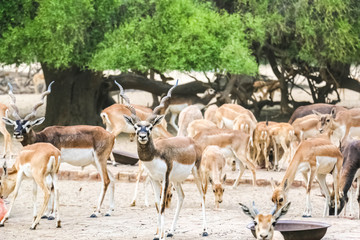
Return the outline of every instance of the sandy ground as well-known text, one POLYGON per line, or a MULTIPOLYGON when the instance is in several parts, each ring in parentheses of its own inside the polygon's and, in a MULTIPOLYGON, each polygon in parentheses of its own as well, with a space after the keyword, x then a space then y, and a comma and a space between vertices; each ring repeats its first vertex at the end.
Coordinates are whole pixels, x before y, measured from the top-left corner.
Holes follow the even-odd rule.
MULTIPOLYGON (((54 221, 42 220, 36 231, 29 230, 32 218, 32 204, 31 181, 24 181, 14 208, 13 213, 4 228, 0 228, 0 239, 121 239, 152 239, 156 229, 156 212, 153 203, 151 207, 144 207, 143 188, 141 184, 137 207, 129 207, 135 185, 133 182, 116 182, 115 203, 115 210, 112 217, 101 216, 96 219, 89 218, 96 205, 98 195, 100 191, 100 182, 92 181, 74 181, 62 180, 60 184, 61 197, 60 202, 60 207, 62 222, 62 229, 56 229, 54 221)), ((253 187, 249 184, 242 184, 234 190, 227 186, 224 196, 224 201, 220 206, 220 210, 214 210, 214 199, 211 189, 208 195, 208 200, 206 205, 209 236, 203 239, 254 239, 246 226, 252 220, 243 214, 238 204, 240 202, 248 204, 252 201, 256 202, 257 207, 265 212, 269 212, 272 206, 270 199, 272 191, 270 186, 253 187)), ((320 195, 319 187, 314 183, 314 190, 311 195, 313 207, 313 218, 304 220, 301 216, 305 206, 305 191, 302 187, 292 188, 289 197, 292 205, 288 213, 283 219, 295 219, 309 221, 317 221, 326 222, 332 225, 328 230, 325 239, 360 239, 359 220, 341 217, 337 218, 333 217, 321 218, 324 200, 320 195)), ((201 218, 200 197, 194 184, 186 182, 183 186, 186 197, 178 222, 174 239, 201 239, 201 218)), ((29 95, 18 95, 17 100, 20 111, 28 113, 31 109, 33 103, 39 99, 39 95, 29 95)), ((128 94, 133 103, 146 105, 151 104, 151 97, 138 92, 129 92, 128 94)), ((346 90, 343 94, 345 100, 340 104, 347 106, 358 106, 359 94, 346 90)), ((136 145, 128 141, 125 134, 117 138, 116 148, 136 152, 136 145)), ((165 228, 169 230, 177 201, 175 196, 171 209, 167 210, 165 228)), ((110 165, 111 171, 118 171, 123 168, 130 171, 137 171, 137 166, 118 166, 117 170, 110 165)), ((265 175, 268 181, 271 176, 280 181, 284 173, 270 172, 265 175)), ((0 102, 8 104, 10 98, 6 95, 0 95, 0 102)), ((13 142, 14 152, 18 152, 22 148, 19 143, 13 142)), ((44 105, 38 110, 38 116, 44 116, 44 105)), ((39 190, 38 199, 39 208, 42 200, 42 194, 39 190)), ((307 98, 300 90, 296 97, 307 98)), ((108 199, 104 199, 103 210, 108 206, 108 199)), ((154 199, 149 188, 150 202, 154 199)), ((3 138, 0 136, 0 146, 3 146, 3 138)), ((359 209, 354 199, 355 211, 359 209)), ((229 173, 229 177, 234 177, 236 173, 229 173)), ((252 178, 250 174, 246 173, 244 177, 252 178)))

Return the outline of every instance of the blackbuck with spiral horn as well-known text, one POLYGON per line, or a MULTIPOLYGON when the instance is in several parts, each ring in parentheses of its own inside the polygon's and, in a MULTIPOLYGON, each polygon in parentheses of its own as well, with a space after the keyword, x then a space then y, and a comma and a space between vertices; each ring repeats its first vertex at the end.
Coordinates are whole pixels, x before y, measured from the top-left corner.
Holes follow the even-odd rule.
POLYGON ((69 126, 50 126, 39 132, 34 132, 33 127, 42 123, 46 119, 43 117, 33 120, 35 118, 37 109, 44 104, 44 97, 51 93, 51 87, 54 82, 50 82, 47 91, 43 92, 41 96, 41 101, 35 105, 31 113, 21 119, 16 103, 16 100, 12 90, 11 84, 9 84, 9 94, 12 100, 13 116, 15 120, 4 117, 2 119, 6 124, 14 126, 14 138, 24 146, 35 143, 42 142, 47 142, 52 144, 61 151, 61 162, 65 162, 75 166, 85 167, 91 164, 95 166, 99 173, 103 184, 101 190, 96 210, 90 217, 96 217, 99 215, 101 206, 108 187, 110 187, 110 207, 105 216, 110 216, 114 208, 114 178, 111 172, 107 168, 107 160, 113 148, 115 137, 110 133, 101 127, 85 125, 69 126))
POLYGON ((284 206, 277 211, 276 212, 277 206, 275 205, 270 214, 260 214, 258 210, 255 208, 255 204, 253 201, 253 204, 251 208, 248 207, 241 203, 239 203, 244 213, 252 218, 254 222, 254 226, 256 235, 256 238, 260 240, 269 240, 273 239, 274 234, 274 230, 276 223, 279 219, 279 218, 287 213, 290 206, 291 202, 287 202, 284 206))
POLYGON ((165 221, 165 205, 166 199, 165 194, 168 190, 171 181, 176 191, 178 199, 176 211, 170 231, 166 236, 173 236, 175 229, 177 220, 184 200, 184 195, 181 183, 192 173, 199 192, 201 196, 203 217, 203 236, 208 236, 207 231, 205 215, 205 201, 200 176, 201 150, 190 137, 175 137, 163 139, 153 139, 151 134, 153 127, 160 123, 165 115, 158 115, 159 111, 163 108, 165 103, 171 96, 173 89, 177 86, 178 82, 176 84, 170 89, 165 97, 161 100, 160 105, 153 110, 153 115, 144 121, 140 120, 136 115, 135 109, 131 106, 128 97, 124 95, 124 91, 120 84, 120 93, 132 114, 131 116, 124 115, 127 122, 134 126, 137 138, 137 147, 139 158, 144 166, 147 170, 152 181, 155 194, 156 208, 158 212, 158 224, 155 239, 165 239, 165 233, 164 227, 165 221))

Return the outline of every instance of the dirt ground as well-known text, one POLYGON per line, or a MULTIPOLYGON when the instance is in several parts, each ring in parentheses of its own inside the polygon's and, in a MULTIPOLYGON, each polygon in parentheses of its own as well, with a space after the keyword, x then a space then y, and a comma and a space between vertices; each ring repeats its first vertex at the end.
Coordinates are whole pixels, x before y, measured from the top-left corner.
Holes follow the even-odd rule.
MULTIPOLYGON (((94 181, 77 181, 61 180, 60 185, 60 210, 62 222, 62 229, 55 229, 55 221, 41 220, 36 231, 29 230, 32 219, 32 187, 30 181, 24 181, 10 219, 6 223, 4 228, 0 228, 0 239, 119 239, 152 239, 155 233, 157 217, 155 208, 153 204, 149 207, 145 207, 144 202, 143 188, 141 184, 137 207, 129 207, 135 185, 134 182, 117 181, 115 192, 115 211, 111 217, 101 216, 95 219, 89 217, 95 208, 100 190, 100 182, 94 181)), ((206 207, 209 237, 201 237, 202 218, 199 194, 194 183, 183 183, 185 201, 178 221, 177 228, 173 239, 254 239, 245 225, 251 222, 250 218, 243 214, 238 203, 241 202, 249 205, 253 200, 260 211, 269 212, 272 207, 270 198, 272 193, 271 186, 263 186, 253 187, 249 184, 242 184, 235 189, 227 185, 224 195, 224 200, 219 210, 214 210, 214 198, 212 192, 208 191, 206 207)), ((308 219, 301 218, 305 205, 305 189, 301 187, 294 187, 290 190, 289 199, 292 203, 289 213, 282 219, 293 219, 309 221, 319 221, 331 224, 324 239, 360 239, 359 220, 350 218, 321 217, 324 202, 317 184, 314 184, 314 189, 311 195, 313 208, 313 217, 308 219)), ((28 112, 39 95, 18 95, 17 101, 21 112, 28 112)), ((135 143, 129 143, 126 136, 122 136, 117 139, 116 148, 125 149, 134 153, 136 149, 135 143)), ((358 106, 359 95, 352 92, 345 92, 346 98, 341 104, 347 106, 358 106)), ((134 103, 147 105, 149 98, 140 93, 132 92, 128 94, 134 103)), ((172 204, 171 208, 166 211, 165 229, 170 228, 176 205, 176 196, 172 204)), ((283 177, 284 171, 280 173, 271 172, 265 176, 272 176, 280 181, 279 175, 283 177)), ((5 95, 0 95, 0 102, 9 104, 9 97, 5 95)), ((22 148, 19 143, 13 142, 15 154, 22 148)), ((106 197, 102 208, 104 213, 109 202, 106 197)), ((44 115, 44 105, 38 110, 38 116, 44 115)), ((149 187, 149 199, 151 204, 153 199, 152 191, 149 187)), ((42 194, 39 190, 38 199, 38 207, 42 199, 42 194)), ((3 138, 0 136, 0 152, 2 152, 3 138)), ((354 197, 354 211, 359 210, 354 197)), ((132 166, 130 171, 136 171, 138 167, 132 166)), ((282 238, 278 232, 277 239, 282 238)), ((120 165, 116 168, 120 169, 124 167, 120 165)), ((298 93, 300 98, 302 93, 298 93)))

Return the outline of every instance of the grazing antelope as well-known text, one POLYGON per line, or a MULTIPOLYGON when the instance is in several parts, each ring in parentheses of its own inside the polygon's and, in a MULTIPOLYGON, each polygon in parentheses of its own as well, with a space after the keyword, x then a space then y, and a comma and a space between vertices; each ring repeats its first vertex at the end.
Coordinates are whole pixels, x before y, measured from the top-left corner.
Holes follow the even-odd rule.
POLYGON ((329 114, 334 107, 335 107, 337 112, 343 111, 347 110, 347 109, 341 106, 337 106, 330 104, 321 103, 317 103, 315 104, 314 104, 303 106, 298 107, 293 113, 288 122, 288 123, 292 124, 297 118, 305 117, 304 116, 312 114, 314 110, 322 114, 329 114))
POLYGON ((319 122, 319 118, 320 117, 315 114, 310 114, 303 117, 298 118, 294 121, 293 121, 292 125, 294 129, 295 136, 296 136, 299 142, 300 142, 311 137, 315 137, 319 135, 319 129, 320 125, 319 122))
POLYGON ((17 120, 12 120, 5 117, 2 118, 6 124, 14 126, 14 138, 24 146, 35 143, 42 142, 47 142, 52 144, 61 151, 61 161, 76 166, 84 167, 92 164, 99 171, 102 182, 101 192, 96 210, 90 217, 96 217, 99 215, 101 206, 108 187, 110 188, 110 207, 105 216, 110 216, 114 208, 114 178, 112 174, 107 168, 107 160, 113 148, 115 136, 101 127, 84 125, 70 126, 50 126, 39 132, 34 132, 33 127, 41 124, 46 119, 43 117, 33 120, 36 115, 36 111, 40 106, 44 104, 44 99, 51 91, 52 82, 41 96, 41 101, 34 106, 32 112, 23 118, 20 117, 18 109, 15 104, 15 97, 12 91, 12 87, 9 83, 9 94, 12 99, 13 117, 17 120))
POLYGON ((165 221, 165 194, 168 190, 171 181, 176 189, 178 199, 176 211, 170 231, 166 236, 173 236, 175 230, 176 224, 184 199, 184 195, 181 184, 189 175, 192 172, 196 184, 201 196, 203 216, 203 236, 208 236, 207 231, 205 215, 205 197, 202 188, 200 176, 201 151, 192 139, 188 137, 176 137, 161 139, 153 139, 151 133, 152 129, 163 119, 164 115, 157 115, 160 109, 164 107, 165 101, 171 97, 171 93, 177 85, 177 82, 168 92, 168 94, 161 100, 160 105, 153 110, 153 115, 144 121, 140 120, 136 115, 135 111, 120 85, 120 94, 123 98, 132 114, 131 116, 123 115, 128 123, 134 126, 137 138, 137 147, 139 158, 148 172, 154 188, 156 204, 156 208, 158 212, 158 225, 155 239, 165 239, 165 233, 164 227, 165 221))
MULTIPOLYGON (((4 152, 2 156, 0 157, 5 158, 8 153, 11 155, 12 153, 12 145, 11 136, 7 130, 6 127, 5 123, 2 121, 0 121, 0 132, 3 134, 4 138, 4 152)), ((3 104, 0 103, 0 118, 4 117, 8 117, 8 114, 9 110, 7 106, 3 104)))
POLYGON ((237 116, 241 114, 245 114, 249 116, 253 122, 257 123, 257 121, 255 117, 252 112, 245 108, 239 105, 235 104, 223 104, 223 105, 219 107, 216 111, 215 116, 217 120, 217 124, 218 128, 234 129, 233 128, 234 121, 237 116))
POLYGON ((208 129, 217 129, 217 128, 216 124, 211 121, 204 119, 198 119, 193 121, 188 125, 187 132, 188 132, 187 136, 192 137, 192 138, 197 134, 202 131, 204 131, 208 129))
MULTIPOLYGON (((348 192, 352 185, 355 179, 357 179, 357 187, 356 191, 357 199, 359 206, 359 210, 357 216, 360 220, 360 197, 359 193, 360 177, 360 140, 354 140, 350 141, 343 141, 342 144, 341 149, 344 159, 343 165, 341 173, 339 186, 340 188, 340 205, 338 211, 339 214, 345 206, 344 206, 348 201, 348 192)), ((330 215, 334 214, 335 210, 332 205, 330 208, 330 215)))
POLYGON ((332 174, 334 183, 335 203, 335 207, 336 209, 339 199, 339 180, 341 167, 343 162, 343 158, 340 150, 327 139, 323 138, 310 138, 300 143, 287 169, 280 185, 276 186, 274 182, 271 181, 273 189, 272 200, 277 206, 279 210, 287 201, 287 197, 290 187, 294 180, 295 176, 298 172, 302 173, 306 186, 306 206, 303 217, 311 217, 312 209, 310 199, 310 192, 315 175, 326 198, 323 216, 326 216, 328 212, 330 203, 330 193, 326 183, 326 174, 332 174))
POLYGON ((249 160, 250 158, 249 150, 250 146, 250 136, 240 131, 233 130, 227 129, 208 129, 208 130, 200 132, 193 138, 196 144, 200 146, 202 153, 208 145, 214 145, 219 146, 222 150, 225 158, 231 158, 236 160, 240 168, 239 174, 233 186, 233 188, 237 186, 246 167, 252 172, 253 178, 253 185, 256 186, 256 168, 254 164, 249 160))
POLYGON ((256 122, 254 122, 250 116, 246 114, 239 114, 234 120, 233 126, 233 130, 239 130, 250 135, 251 137, 253 134, 253 132, 256 127, 256 122))
POLYGON ((192 105, 185 108, 180 112, 179 117, 178 123, 179 127, 179 132, 178 130, 177 136, 187 136, 187 130, 190 123, 195 120, 199 119, 203 119, 202 113, 198 107, 192 105))
POLYGON ((222 171, 226 164, 226 160, 224 156, 220 147, 211 145, 206 147, 202 155, 201 164, 201 174, 202 182, 204 185, 204 194, 206 195, 209 182, 212 186, 212 189, 215 196, 215 208, 219 208, 219 204, 223 201, 223 194, 225 190, 222 185, 226 180, 226 174, 222 177, 222 171))
POLYGON ((277 211, 277 207, 275 206, 271 212, 270 214, 260 214, 258 210, 255 207, 255 205, 253 201, 253 206, 250 208, 241 203, 239 203, 244 213, 249 216, 254 220, 254 225, 256 236, 257 239, 262 240, 272 240, 274 235, 274 228, 279 218, 287 213, 290 207, 291 202, 288 202, 282 207, 277 211))
POLYGON ((216 124, 217 123, 216 116, 215 118, 216 111, 218 108, 218 106, 214 104, 209 106, 208 106, 204 113, 204 119, 211 121, 216 124))
POLYGON ((274 169, 276 170, 279 167, 278 171, 279 170, 280 171, 283 167, 285 162, 290 162, 291 158, 292 157, 294 148, 295 148, 294 143, 295 138, 293 126, 288 123, 279 123, 271 126, 269 126, 269 134, 272 141, 273 142, 274 156, 275 161, 274 162, 274 169), (284 151, 282 158, 279 160, 279 146, 281 146, 281 147, 284 151), (281 162, 281 166, 280 167, 279 166, 279 162, 281 162))
POLYGON ((35 230, 35 229, 44 213, 48 204, 50 197, 50 192, 53 192, 55 196, 55 203, 56 227, 60 229, 61 223, 59 213, 59 194, 57 180, 57 175, 60 165, 60 151, 50 143, 37 143, 25 146, 19 154, 12 168, 7 170, 5 161, 0 187, 0 198, 7 198, 13 191, 15 192, 9 210, 0 223, 0 226, 4 226, 4 223, 9 217, 19 190, 22 180, 26 177, 33 180, 33 214, 34 218, 30 229, 35 230), (44 194, 44 201, 40 211, 37 214, 36 205, 37 185, 41 188, 44 194), (47 185, 46 177, 51 177, 53 188, 47 185))
POLYGON ((196 105, 200 109, 204 108, 215 96, 216 94, 214 90, 213 89, 210 89, 206 90, 203 97, 199 97, 195 95, 192 95, 174 96, 168 100, 165 104, 165 107, 161 110, 160 114, 165 115, 167 115, 170 111, 171 115, 169 123, 177 132, 179 131, 179 127, 177 126, 175 122, 177 117, 184 108, 191 105, 196 105))
POLYGON ((315 111, 313 112, 320 116, 320 121, 321 125, 319 129, 320 133, 330 130, 332 133, 331 137, 334 144, 338 146, 340 142, 349 137, 353 137, 355 136, 360 137, 360 109, 358 108, 337 112, 335 107, 333 108, 330 114, 321 114, 315 111))
POLYGON ((253 158, 254 163, 260 166, 262 165, 260 161, 261 152, 263 154, 265 166, 265 167, 268 171, 270 168, 269 154, 268 153, 270 148, 271 138, 270 140, 270 135, 268 131, 269 126, 275 125, 278 123, 270 121, 265 121, 267 122, 261 122, 257 123, 255 130, 254 128, 253 136, 253 140, 254 146, 252 160, 253 158))

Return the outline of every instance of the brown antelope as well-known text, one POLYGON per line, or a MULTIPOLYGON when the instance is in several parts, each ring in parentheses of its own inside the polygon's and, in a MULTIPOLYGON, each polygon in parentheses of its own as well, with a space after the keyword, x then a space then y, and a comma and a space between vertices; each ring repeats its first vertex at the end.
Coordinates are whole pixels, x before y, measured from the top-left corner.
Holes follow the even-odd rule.
POLYGON ((216 116, 215 118, 216 111, 218 108, 219 107, 214 104, 209 106, 208 106, 205 111, 204 114, 204 119, 211 121, 216 124, 217 123, 216 116))
POLYGON ((320 117, 315 114, 310 114, 303 117, 298 118, 294 121, 293 121, 292 125, 294 129, 295 136, 296 136, 299 142, 300 142, 311 137, 315 137, 320 134, 319 133, 319 129, 320 125, 319 122, 319 118, 320 117))
POLYGON ((293 113, 288 123, 292 124, 297 118, 300 118, 313 113, 314 110, 322 114, 329 114, 334 107, 335 107, 337 112, 343 111, 347 110, 347 109, 341 106, 337 106, 330 104, 321 103, 317 103, 315 104, 314 104, 303 106, 298 107, 293 113))
POLYGON ((165 104, 164 110, 163 108, 160 113, 166 116, 170 111, 171 115, 169 123, 178 133, 179 129, 175 122, 177 117, 184 108, 191 105, 196 105, 200 109, 204 108, 215 96, 216 94, 214 90, 213 89, 209 89, 207 90, 206 90, 203 97, 199 97, 195 95, 178 96, 174 96, 168 100, 165 104))
POLYGON ((272 240, 274 235, 274 228, 277 222, 281 216, 285 215, 290 207, 291 202, 288 202, 276 212, 277 208, 276 205, 271 212, 270 214, 260 214, 258 210, 255 207, 255 205, 253 201, 253 206, 250 208, 241 203, 239 203, 244 213, 249 216, 254 220, 254 225, 256 236, 257 239, 262 240, 272 240))
POLYGON ((33 179, 33 214, 34 218, 30 229, 34 230, 38 224, 45 211, 50 198, 50 192, 53 192, 55 196, 55 203, 56 227, 61 228, 61 223, 59 213, 59 195, 57 179, 57 175, 60 165, 60 151, 50 143, 37 143, 23 147, 11 169, 6 169, 6 161, 3 168, 3 175, 1 179, 0 190, 0 198, 7 198, 11 192, 15 191, 9 210, 0 223, 0 226, 4 226, 4 223, 9 217, 19 190, 22 180, 26 177, 33 179), (44 201, 40 211, 37 214, 36 205, 37 185, 41 188, 44 194, 44 201), (53 188, 47 184, 47 177, 51 178, 53 188))
POLYGON ((279 172, 283 167, 285 162, 290 162, 295 147, 294 143, 295 139, 294 130, 293 126, 288 123, 278 123, 273 125, 269 126, 269 134, 271 139, 273 143, 274 155, 274 167, 275 171, 278 167, 279 172), (284 151, 282 158, 279 161, 279 146, 281 146, 281 147, 284 151), (281 162, 281 166, 279 168, 279 166, 280 161, 281 162))
POLYGON ((235 104, 223 104, 223 105, 219 107, 216 111, 215 116, 217 120, 217 124, 219 128, 222 128, 233 129, 233 124, 236 117, 241 114, 245 114, 249 116, 252 120, 253 122, 257 123, 257 121, 255 117, 252 112, 245 108, 239 105, 235 104))
POLYGON ((195 135, 202 131, 209 129, 217 129, 217 128, 216 124, 211 121, 204 119, 199 119, 192 121, 189 125, 187 129, 188 134, 186 135, 193 138, 195 135))
POLYGON ((323 138, 310 138, 300 143, 287 169, 280 185, 276 186, 272 180, 273 193, 272 196, 272 201, 277 205, 278 209, 284 205, 287 201, 288 191, 294 180, 295 176, 298 172, 301 172, 304 178, 306 186, 306 206, 303 217, 311 217, 312 209, 310 199, 310 192, 315 175, 326 198, 323 216, 327 216, 330 203, 330 193, 326 183, 326 174, 332 174, 334 183, 335 205, 336 210, 339 199, 339 180, 341 167, 343 162, 343 158, 340 150, 327 139, 323 138))
POLYGON ((275 125, 278 123, 270 121, 265 121, 267 122, 258 122, 256 126, 253 133, 253 145, 254 143, 253 152, 253 156, 252 156, 254 163, 260 166, 262 165, 260 161, 261 153, 263 154, 265 166, 265 167, 268 171, 270 168, 269 154, 268 154, 270 147, 271 142, 270 135, 268 131, 269 126, 275 125))
POLYGON ((17 120, 12 120, 5 117, 2 118, 6 124, 14 126, 14 138, 24 146, 39 142, 47 142, 52 144, 61 151, 61 161, 76 166, 84 167, 92 164, 99 172, 102 182, 101 192, 96 210, 90 217, 96 217, 99 215, 101 206, 108 187, 110 188, 110 207, 105 216, 110 216, 114 208, 114 178, 111 172, 107 168, 107 160, 113 148, 115 137, 110 133, 101 127, 84 125, 70 126, 50 126, 39 132, 34 132, 33 127, 41 124, 46 119, 43 117, 33 120, 36 115, 36 111, 40 106, 44 104, 44 99, 51 91, 52 82, 49 86, 47 91, 42 94, 40 102, 35 105, 31 113, 22 118, 19 115, 18 109, 15 104, 15 97, 12 91, 12 87, 9 83, 9 94, 13 101, 12 106, 14 108, 13 117, 17 120))
POLYGON ((201 151, 192 139, 188 137, 176 137, 161 139, 157 139, 153 140, 151 133, 154 126, 160 123, 165 115, 157 115, 160 109, 164 107, 165 101, 171 97, 171 92, 177 86, 177 82, 169 91, 167 95, 161 100, 160 105, 153 110, 153 115, 143 122, 136 116, 136 112, 130 104, 129 99, 125 96, 122 87, 120 93, 132 113, 131 116, 123 115, 128 123, 134 126, 137 138, 137 146, 139 158, 148 172, 154 188, 156 204, 156 208, 158 212, 158 225, 155 238, 165 239, 165 233, 164 227, 165 221, 165 194, 168 190, 171 181, 176 189, 178 199, 176 211, 170 231, 167 236, 173 236, 175 230, 176 224, 184 199, 184 195, 181 184, 189 175, 192 172, 196 184, 201 196, 203 216, 203 236, 208 236, 207 231, 205 215, 205 200, 200 177, 201 151))
POLYGON ((355 137, 353 136, 360 137, 360 109, 358 108, 337 112, 335 107, 333 108, 330 114, 321 114, 315 111, 313 112, 320 116, 320 123, 321 125, 319 129, 320 133, 330 130, 332 133, 331 137, 334 144, 338 146, 341 141, 350 137, 355 137))
POLYGON ((220 147, 212 145, 208 145, 205 149, 202 155, 201 164, 201 178, 204 185, 204 194, 206 195, 209 182, 212 186, 212 189, 215 196, 215 208, 219 208, 219 204, 223 201, 223 194, 225 190, 222 185, 226 180, 226 174, 222 177, 222 171, 226 164, 225 158, 220 147))
POLYGON ((179 117, 178 123, 179 127, 179 132, 178 130, 177 136, 187 136, 188 133, 187 130, 188 127, 191 122, 198 119, 203 119, 202 113, 198 107, 192 105, 185 108, 180 112, 179 117))
POLYGON ((233 186, 234 189, 237 186, 246 167, 252 172, 253 178, 253 185, 256 186, 256 168, 254 164, 250 160, 249 148, 250 142, 250 136, 242 132, 228 129, 208 129, 208 130, 200 132, 194 137, 196 144, 200 146, 202 153, 208 145, 215 145, 221 147, 225 158, 231 158, 236 160, 240 168, 239 174, 233 186))
MULTIPOLYGON (((5 158, 8 153, 9 153, 11 157, 12 151, 12 145, 11 136, 7 130, 6 127, 5 123, 2 121, 0 121, 0 132, 3 134, 4 138, 4 152, 2 156, 2 158, 5 158)), ((6 117, 8 117, 8 114, 9 110, 7 106, 3 104, 0 103, 0 116, 1 118, 6 117)))
POLYGON ((250 116, 246 114, 239 114, 234 120, 233 126, 233 130, 239 130, 250 135, 251 137, 253 134, 253 132, 256 127, 256 123, 258 122, 254 122, 250 116))

